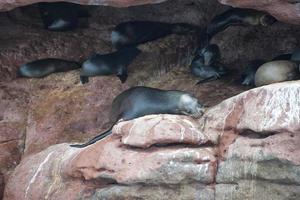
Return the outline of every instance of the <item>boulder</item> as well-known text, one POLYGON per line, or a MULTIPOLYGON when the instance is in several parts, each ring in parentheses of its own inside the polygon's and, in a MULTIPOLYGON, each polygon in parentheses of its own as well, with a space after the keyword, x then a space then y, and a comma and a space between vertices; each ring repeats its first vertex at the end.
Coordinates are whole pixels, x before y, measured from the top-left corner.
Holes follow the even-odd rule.
POLYGON ((52 146, 37 154, 33 154, 24 158, 12 175, 5 189, 4 200, 23 199, 115 199, 259 199, 263 196, 272 199, 299 199, 300 171, 299 147, 300 137, 300 106, 298 101, 300 93, 300 81, 292 81, 265 86, 250 90, 228 99, 209 109, 200 119, 196 120, 186 116, 168 115, 151 115, 128 121, 124 121, 115 125, 111 135, 85 148, 72 148, 67 144, 60 144, 52 146))
POLYGON ((300 24, 300 2, 296 0, 218 0, 219 2, 223 4, 241 8, 249 8, 264 11, 269 13, 272 15, 280 21, 293 24, 300 24))
POLYGON ((21 87, 14 84, 0 84, 0 198, 1 198, 4 185, 15 166, 19 164, 24 148, 24 139, 26 130, 27 116, 28 107, 25 105, 28 101, 28 91, 21 87))
POLYGON ((6 188, 5 199, 38 199, 42 198, 59 199, 95 199, 99 198, 116 199, 133 198, 141 195, 147 198, 156 187, 160 192, 150 198, 154 199, 161 196, 165 199, 172 197, 178 199, 185 196, 189 199, 203 193, 206 199, 213 199, 214 195, 211 185, 214 181, 216 166, 215 148, 207 146, 209 140, 215 140, 215 138, 206 137, 196 129, 196 122, 190 118, 177 116, 163 115, 157 116, 153 115, 122 123, 114 127, 112 135, 86 148, 73 148, 66 144, 55 145, 35 155, 29 156, 17 167, 6 188), (139 122, 144 123, 147 133, 143 134, 132 126, 139 122), (182 193, 178 191, 179 196, 170 191, 179 188, 182 193), (154 137, 147 138, 152 135, 160 135, 160 142, 154 137), (154 125, 151 121, 157 122, 157 117, 161 123, 154 125), (129 126, 131 130, 129 136, 127 131, 129 126), (128 140, 129 139, 133 142, 123 142, 128 140), (139 143, 139 140, 148 141, 139 143), (146 126, 145 121, 150 121, 146 126), (124 191, 124 195, 118 191, 124 191), (140 195, 135 192, 139 191, 140 195))

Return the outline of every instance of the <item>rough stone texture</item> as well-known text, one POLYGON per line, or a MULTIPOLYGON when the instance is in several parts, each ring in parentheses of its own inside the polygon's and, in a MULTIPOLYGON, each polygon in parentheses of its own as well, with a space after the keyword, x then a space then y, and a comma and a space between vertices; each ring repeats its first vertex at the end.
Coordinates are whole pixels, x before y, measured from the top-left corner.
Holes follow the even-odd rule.
MULTIPOLYGON (((160 3, 165 1, 167 0, 65 0, 66 2, 70 2, 79 4, 88 5, 102 5, 106 6, 123 7, 134 6, 147 4, 151 4, 160 3)), ((45 1, 41 0, 3 0, 1 1, 0 2, 0 11, 7 11, 18 7, 32 4, 40 2, 57 2, 62 0, 54 0, 48 1, 50 0, 45 1)))
POLYGON ((112 186, 105 188, 97 190, 93 196, 86 198, 87 199, 95 200, 100 199, 109 199, 113 200, 128 199, 137 199, 158 200, 156 199, 165 200, 173 199, 192 200, 198 199, 205 200, 210 200, 214 199, 214 192, 213 187, 209 186, 204 186, 200 184, 193 184, 172 185, 158 186, 144 186, 140 185, 132 186, 112 186))
MULTIPOLYGON (((66 81, 60 86, 49 89, 49 88, 38 90, 31 99, 26 135, 24 156, 25 155, 36 153, 54 144, 73 141, 83 140, 97 134, 110 126, 109 115, 110 105, 114 97, 126 88, 128 86, 120 84, 120 81, 115 78, 105 77, 100 80, 95 81, 91 84, 85 86, 71 82, 69 86, 66 81), (112 88, 105 86, 108 81, 112 88), (46 101, 42 99, 47 99, 46 101)), ((77 74, 75 81, 78 83, 78 73, 74 72, 77 74)), ((36 82, 35 85, 43 88, 43 84, 39 85, 36 82)), ((69 80, 71 79, 63 76, 60 78, 65 78, 69 80)), ((47 77, 52 81, 53 81, 53 78, 47 77)), ((58 82, 62 82, 64 80, 57 80, 58 82)))
POLYGON ((300 186, 294 185, 288 185, 272 183, 268 181, 256 180, 242 180, 237 183, 233 184, 229 183, 227 184, 216 184, 216 194, 215 199, 230 200, 234 199, 243 200, 250 200, 263 199, 270 200, 268 199, 275 200, 296 200, 300 198, 300 186))
MULTIPOLYGON (((138 187, 146 197, 149 196, 150 188, 160 188, 162 194, 167 194, 163 198, 172 197, 175 199, 186 196, 190 199, 199 193, 208 199, 213 199, 213 190, 209 185, 213 183, 216 166, 215 149, 211 147, 189 146, 198 143, 207 143, 203 140, 201 140, 202 134, 194 128, 195 121, 186 117, 164 115, 160 115, 159 117, 161 122, 154 127, 150 122, 147 134, 141 135, 139 130, 132 129, 130 133, 132 136, 132 144, 136 140, 149 140, 148 135, 159 135, 172 131, 174 134, 172 139, 171 135, 166 136, 167 139, 157 142, 157 138, 152 138, 152 146, 144 145, 129 145, 124 143, 128 138, 128 132, 125 136, 120 132, 115 132, 116 130, 125 128, 130 123, 137 123, 135 120, 123 123, 114 128, 112 135, 84 149, 72 148, 67 144, 62 144, 53 146, 42 152, 32 156, 25 158, 15 171, 7 186, 4 199, 39 199, 43 198, 56 199, 69 199, 106 197, 111 200, 110 193, 116 199, 119 194, 121 199, 127 197, 133 196, 138 187), (174 193, 170 193, 171 188, 181 188, 183 193, 178 196, 174 193), (128 191, 123 196, 115 191, 120 189, 128 191), (165 127, 165 123, 179 124, 181 126, 173 126, 165 127), (176 146, 170 145, 168 141, 176 141, 176 146), (188 139, 181 141, 181 133, 188 139), (196 193, 190 194, 191 190, 196 193), (197 190, 194 188, 200 188, 201 190, 197 190), (186 127, 183 131, 182 127, 186 127), (39 187, 35 186, 39 183, 39 187)), ((142 121, 155 120, 155 116, 147 116, 136 120, 142 121)))
POLYGON ((248 91, 224 101, 210 109, 198 121, 185 116, 167 115, 152 115, 117 124, 113 129, 113 134, 94 144, 82 149, 72 148, 66 144, 55 145, 35 155, 30 156, 22 160, 21 164, 17 167, 6 188, 4 199, 66 199, 150 199, 160 198, 165 199, 258 199, 263 196, 267 199, 298 199, 300 195, 300 161, 299 157, 300 127, 300 108, 298 99, 300 94, 300 81, 275 84, 258 88, 248 91), (156 194, 151 197, 151 191, 156 194), (173 194, 170 190, 177 190, 173 194))
POLYGON ((121 122, 114 126, 115 134, 122 134, 122 143, 128 145, 143 148, 147 148, 153 145, 166 144, 170 144, 177 143, 178 141, 195 145, 203 145, 208 143, 217 144, 218 135, 212 135, 214 134, 206 135, 198 130, 201 128, 197 123, 193 121, 188 117, 182 116, 178 121, 178 117, 174 115, 167 116, 163 115, 156 116, 154 115, 150 115, 145 117, 136 119, 131 123, 125 122, 121 122), (143 127, 142 129, 139 127, 143 127))
MULTIPOLYGON (((24 147, 24 139, 26 130, 27 120, 27 112, 26 104, 28 101, 28 91, 27 91, 19 85, 15 84, 0 84, 0 192, 4 189, 3 188, 3 184, 7 181, 8 177, 11 173, 16 165, 20 162, 24 147)), ((2 193, 0 193, 0 197, 1 199, 2 193)))
MULTIPOLYGON (((295 0, 255 0, 257 1, 249 0, 218 0, 220 3, 236 7, 247 8, 251 8, 268 12, 279 20, 285 22, 293 24, 300 24, 300 5, 299 1, 295 0)), ((65 1, 79 4, 88 5, 99 5, 119 7, 124 7, 151 4, 160 3, 168 0, 65 0, 65 1)), ((18 7, 32 4, 40 2, 43 2, 43 0, 4 0, 0 2, 0 11, 7 11, 18 7)), ((52 0, 46 2, 55 2, 60 0, 52 0)))
POLYGON ((232 7, 249 8, 265 11, 269 13, 281 21, 293 24, 300 24, 300 2, 297 0, 217 0, 221 3, 227 5, 234 6, 232 7))

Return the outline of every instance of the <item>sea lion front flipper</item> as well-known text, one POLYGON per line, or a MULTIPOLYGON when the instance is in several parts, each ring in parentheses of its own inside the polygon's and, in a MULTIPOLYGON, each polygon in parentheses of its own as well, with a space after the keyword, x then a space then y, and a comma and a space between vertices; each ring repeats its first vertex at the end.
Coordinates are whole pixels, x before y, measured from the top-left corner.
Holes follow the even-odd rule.
POLYGON ((83 144, 78 144, 70 145, 71 147, 82 148, 90 145, 93 144, 109 135, 112 133, 112 128, 108 129, 110 130, 105 131, 105 132, 98 135, 87 142, 83 144))
POLYGON ((89 78, 86 76, 80 76, 80 80, 82 84, 85 84, 89 82, 89 78))
POLYGON ((127 79, 128 76, 126 67, 122 66, 118 71, 117 76, 123 84, 124 83, 125 83, 127 79))

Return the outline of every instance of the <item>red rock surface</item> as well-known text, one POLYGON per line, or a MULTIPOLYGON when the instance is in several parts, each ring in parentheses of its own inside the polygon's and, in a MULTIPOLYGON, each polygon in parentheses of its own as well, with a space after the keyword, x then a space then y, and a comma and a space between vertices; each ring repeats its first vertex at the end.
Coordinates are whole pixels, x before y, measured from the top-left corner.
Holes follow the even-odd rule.
MULTIPOLYGON (((194 86, 198 79, 190 74, 188 66, 196 43, 195 35, 178 36, 174 35, 140 46, 143 52, 129 68, 129 79, 123 86, 116 77, 95 77, 90 79, 90 83, 83 86, 79 84, 78 71, 54 74, 42 79, 15 79, 16 71, 20 64, 39 58, 54 57, 82 61, 94 53, 105 53, 113 51, 110 42, 110 30, 119 22, 131 20, 156 20, 168 22, 186 22, 205 26, 213 16, 223 11, 223 6, 215 1, 211 1, 173 0, 161 4, 124 8, 102 7, 91 9, 90 28, 80 28, 73 32, 55 33, 44 30, 34 7, 24 9, 17 9, 9 13, 10 17, 0 12, 0 72, 1 76, 0 85, 0 191, 21 159, 26 160, 56 143, 73 142, 83 142, 110 126, 108 119, 109 106, 114 95, 131 86, 143 85, 167 89, 176 89, 192 92, 205 106, 213 106, 250 88, 241 87, 236 80, 237 76, 228 76, 223 79, 198 86, 194 86)), ((219 44, 222 54, 222 62, 231 69, 242 69, 247 61, 259 58, 270 59, 276 55, 292 51, 296 47, 300 45, 298 27, 281 23, 277 23, 270 27, 231 27, 216 36, 212 42, 219 44)), ((117 125, 123 127, 115 132, 123 136, 121 141, 138 149, 144 146, 145 151, 154 147, 163 149, 162 144, 166 143, 167 149, 181 140, 183 129, 195 138, 183 136, 185 142, 189 148, 195 148, 199 143, 203 143, 204 147, 214 148, 222 126, 208 130, 209 134, 203 134, 202 125, 190 119, 192 126, 182 118, 180 125, 171 123, 170 118, 162 121, 160 117, 152 118, 147 122, 140 118, 138 122, 150 128, 145 132, 139 131, 136 135, 128 134, 129 126, 138 131, 140 126, 131 126, 137 121, 117 125), (158 129, 153 125, 158 119, 163 125, 158 129), (178 131, 173 137, 172 125, 178 131), (198 131, 193 130, 194 125, 198 131)), ((120 199, 124 198, 133 199, 142 196, 147 199, 157 199, 165 194, 165 199, 192 199, 196 195, 207 195, 205 199, 212 199, 215 192, 213 185, 192 183, 172 185, 126 185, 110 184, 96 191, 93 198, 120 199)), ((280 156, 288 155, 289 160, 294 160, 295 155, 286 149, 297 152, 297 147, 293 146, 297 141, 283 133, 284 137, 278 134, 264 140, 255 138, 251 142, 252 146, 241 143, 245 148, 236 151, 251 152, 253 146, 265 145, 263 141, 269 141, 272 152, 276 149, 281 152, 287 151, 280 156), (277 148, 282 138, 286 145, 281 148, 277 148), (277 138, 274 146, 268 139, 277 138)), ((226 132, 222 138, 219 150, 232 151, 228 146, 237 136, 229 125, 226 132)), ((218 183, 216 188, 224 188, 223 194, 234 189, 236 184, 218 183)), ((80 181, 69 184, 86 189, 86 184, 94 181, 83 182, 80 181)), ((238 184, 243 192, 251 191, 246 181, 238 184)), ((50 189, 48 197, 53 195, 53 199, 59 199, 61 194, 50 189)), ((66 150, 67 145, 54 156, 59 160, 66 150)), ((48 154, 44 153, 35 163, 41 164, 48 154)), ((256 133, 242 133, 241 139, 249 140, 248 136, 256 133)), ((224 169, 239 171, 230 167, 231 161, 224 164, 224 169)), ((232 118, 226 118, 229 124, 236 125, 237 121, 232 118)), ((257 127, 250 120, 242 126, 257 127)), ((275 184, 279 191, 283 191, 287 187, 275 184)), ((49 174, 56 179, 52 187, 56 186, 59 176, 49 174)), ((213 124, 220 121, 216 115, 214 120, 208 120, 213 124)), ((60 170, 56 160, 51 167, 60 170)), ((249 153, 248 157, 261 153, 260 149, 253 154, 249 153)), ((66 191, 66 195, 72 195, 68 188, 61 189, 66 191)), ((238 135, 235 145, 242 141, 238 135)), ((242 110, 237 110, 231 115, 237 115, 242 110)), ((243 169, 244 164, 239 162, 239 169, 243 169)), ((232 154, 232 160, 241 154, 232 154)), ((215 112, 228 112, 225 108, 215 112)), ((88 188, 82 193, 93 191, 88 188)), ((253 108, 248 108, 247 113, 251 112, 253 108)), ((297 190, 291 186, 289 191, 297 190)), ((221 157, 226 158, 224 151, 221 157)), ((234 175, 243 178, 241 174, 234 175)), ((251 107, 255 105, 248 102, 251 107)), ((15 181, 20 179, 12 177, 15 181)), ((28 160, 28 166, 32 165, 28 160)), ((280 157, 278 152, 275 156, 280 157)), ((36 179, 40 176, 38 172, 36 179)))
MULTIPOLYGON (((5 199, 38 199, 45 197, 52 199, 62 199, 67 198, 71 200, 90 195, 98 188, 104 188, 114 183, 131 186, 132 185, 139 185, 150 186, 170 184, 175 186, 184 183, 191 187, 195 184, 202 187, 207 190, 211 191, 210 186, 203 186, 213 183, 216 164, 215 152, 213 147, 206 147, 188 146, 197 143, 206 142, 199 139, 202 135, 194 129, 194 121, 186 117, 177 117, 165 115, 161 115, 161 122, 155 128, 150 124, 147 134, 140 136, 140 131, 132 129, 130 134, 138 140, 147 140, 153 144, 159 144, 160 146, 136 145, 127 145, 122 142, 123 134, 114 132, 119 127, 115 127, 113 134, 95 144, 83 149, 73 148, 66 144, 55 145, 36 155, 27 157, 16 170, 7 187, 5 199), (154 134, 165 133, 165 129, 174 133, 173 139, 170 134, 164 140, 157 143, 157 139, 153 138, 149 141, 148 135, 154 134), (175 141, 180 146, 161 146, 169 143, 175 141), (175 126, 164 127, 165 123, 172 123, 181 126, 175 126), (180 140, 182 133, 187 140, 180 140), (17 181, 20 188, 13 184, 17 181), (39 190, 35 185, 39 183, 39 190), (14 187, 14 192, 9 188, 14 187), (182 127, 187 127, 183 131, 182 127), (30 172, 26 169, 30 167, 30 172)), ((156 116, 149 116, 142 118, 136 120, 140 121, 144 120, 148 121, 149 117, 154 120, 156 116)), ((127 126, 124 123, 131 123, 136 121, 124 122, 118 126, 127 126)), ((133 138, 132 143, 136 143, 133 138)))
POLYGON ((275 17, 280 21, 281 21, 293 24, 300 24, 300 2, 296 0, 217 0, 221 3, 227 5, 234 6, 232 7, 249 8, 265 11, 269 13, 275 17))
POLYGON ((11 177, 5 191, 5 200, 24 199, 40 199, 45 197, 49 199, 95 199, 99 198, 116 199, 130 199, 134 197, 144 199, 159 186, 161 192, 157 193, 155 197, 178 199, 193 199, 197 194, 202 199, 223 199, 222 195, 244 199, 247 191, 249 197, 256 197, 268 194, 270 199, 288 197, 297 199, 300 195, 299 189, 300 179, 299 173, 300 167, 299 152, 300 106, 298 101, 300 93, 300 81, 293 81, 265 86, 248 91, 224 101, 208 110, 198 121, 185 116, 165 115, 152 115, 120 123, 114 127, 113 134, 94 144, 82 149, 72 148, 66 144, 55 145, 39 153, 23 159, 11 177), (170 192, 169 184, 174 188, 180 187, 184 184, 180 195, 176 196, 170 192), (289 193, 283 188, 289 183, 289 193), (257 190, 250 190, 256 185, 261 185, 257 190), (237 185, 241 188, 232 188, 233 184, 237 185), (199 194, 194 188, 201 188, 199 194), (250 185, 246 181, 254 181, 250 185), (269 190, 262 190, 265 186, 269 190))

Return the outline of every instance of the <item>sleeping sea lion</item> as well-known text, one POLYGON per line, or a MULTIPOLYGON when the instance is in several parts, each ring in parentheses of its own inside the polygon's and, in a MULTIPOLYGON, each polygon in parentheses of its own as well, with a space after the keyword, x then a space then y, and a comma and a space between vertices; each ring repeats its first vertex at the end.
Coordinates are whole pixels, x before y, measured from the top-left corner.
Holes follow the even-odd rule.
POLYGON ((236 25, 243 26, 258 25, 267 26, 271 25, 277 21, 275 18, 268 14, 264 12, 252 9, 251 9, 232 8, 228 10, 219 15, 218 15, 212 19, 211 23, 209 24, 207 28, 207 33, 210 40, 214 35, 224 30, 230 26, 236 25))
POLYGON ((124 22, 117 25, 112 32, 111 36, 111 40, 114 47, 118 49, 128 46, 137 45, 141 44, 161 38, 171 34, 185 34, 198 31, 199 27, 192 25, 184 23, 173 23, 175 24, 170 23, 150 21, 131 21, 127 22, 124 22))
POLYGON ((51 31, 68 31, 76 29, 78 26, 79 21, 79 17, 89 17, 89 15, 87 11, 83 9, 81 5, 65 2, 56 2, 52 3, 43 2, 39 3, 39 9, 44 25, 45 29, 47 29, 51 31))
POLYGON ((122 83, 124 83, 127 79, 128 75, 127 74, 127 68, 131 63, 134 59, 141 51, 135 47, 127 47, 112 53, 104 54, 103 55, 97 54, 93 56, 84 62, 81 70, 80 77, 82 84, 84 84, 88 82, 88 77, 104 75, 110 75, 115 74, 118 76, 122 83))
POLYGON ((41 78, 55 72, 64 72, 77 69, 80 68, 80 63, 77 62, 60 59, 52 58, 47 58, 45 59, 41 59, 37 60, 21 65, 18 71, 18 76, 24 77, 35 78, 41 78))
POLYGON ((261 86, 274 83, 293 80, 299 79, 299 70, 298 66, 295 62, 282 60, 284 61, 272 61, 264 64, 257 69, 255 76, 255 86, 261 86))

